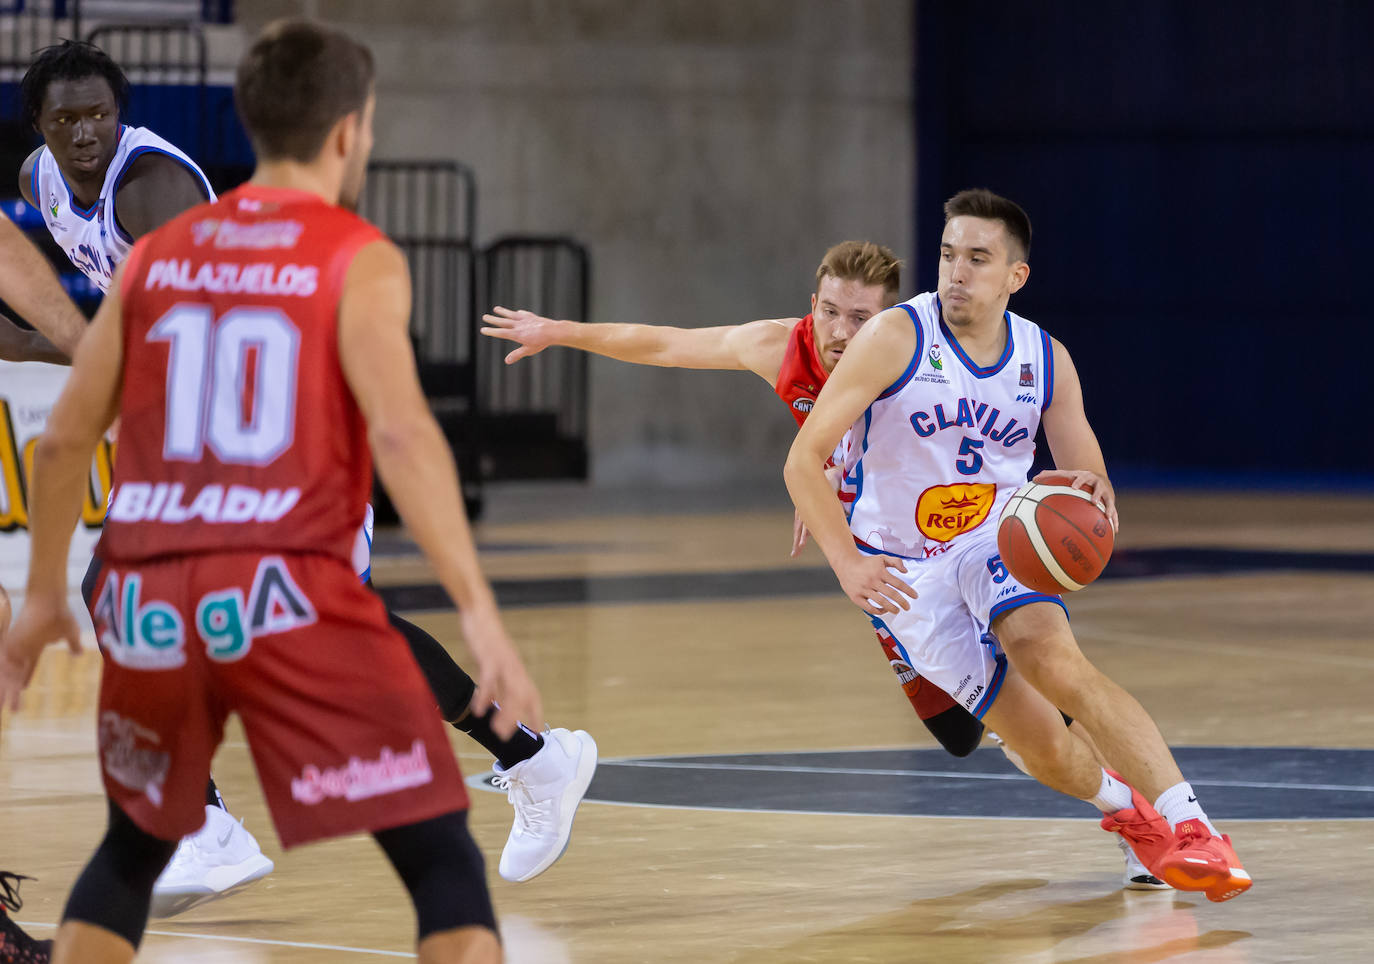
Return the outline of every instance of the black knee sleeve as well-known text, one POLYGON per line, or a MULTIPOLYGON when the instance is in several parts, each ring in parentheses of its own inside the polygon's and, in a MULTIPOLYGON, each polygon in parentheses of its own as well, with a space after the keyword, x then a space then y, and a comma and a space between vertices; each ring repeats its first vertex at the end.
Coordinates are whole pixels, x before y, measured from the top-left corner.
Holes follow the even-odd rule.
POLYGON ((476 688, 474 682, 436 639, 418 627, 388 610, 388 616, 391 623, 405 638, 432 691, 444 720, 451 722, 459 718, 466 712, 476 688))
POLYGON ((76 920, 99 927, 126 939, 137 949, 147 921, 153 885, 175 851, 178 843, 154 837, 141 830, 113 801, 109 801, 109 824, 104 838, 74 886, 63 914, 63 920, 76 920))
POLYGON ((967 757, 980 744, 984 731, 984 724, 958 705, 923 720, 926 727, 949 753, 957 757, 967 757))
POLYGON ((419 941, 431 934, 460 927, 479 926, 498 932, 495 916, 486 884, 483 857, 467 829, 466 811, 453 811, 430 820, 377 832, 374 836, 401 878, 416 908, 419 941))

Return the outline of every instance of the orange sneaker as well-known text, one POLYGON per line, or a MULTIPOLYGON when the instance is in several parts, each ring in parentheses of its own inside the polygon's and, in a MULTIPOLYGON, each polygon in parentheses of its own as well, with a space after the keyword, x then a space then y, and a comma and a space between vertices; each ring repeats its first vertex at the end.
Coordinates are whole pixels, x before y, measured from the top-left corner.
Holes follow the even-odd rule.
MULTIPOLYGON (((1176 848, 1177 841, 1166 820, 1156 812, 1150 803, 1132 787, 1132 806, 1103 816, 1100 825, 1105 831, 1118 833, 1125 839, 1138 859, 1154 876, 1163 879, 1158 869, 1161 859, 1176 848)), ((1118 774, 1109 770, 1110 775, 1122 783, 1126 783, 1118 774)))
POLYGON ((1209 900, 1219 903, 1237 896, 1252 887, 1252 879, 1241 865, 1228 836, 1212 834, 1200 820, 1190 819, 1175 825, 1176 845, 1160 859, 1158 869, 1152 868, 1156 875, 1178 890, 1203 891, 1209 900))

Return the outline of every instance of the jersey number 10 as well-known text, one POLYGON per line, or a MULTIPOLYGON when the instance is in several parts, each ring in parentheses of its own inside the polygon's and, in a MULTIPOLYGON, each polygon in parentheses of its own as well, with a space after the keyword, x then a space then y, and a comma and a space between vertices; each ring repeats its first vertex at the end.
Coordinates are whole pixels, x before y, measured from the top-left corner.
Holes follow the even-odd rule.
POLYGON ((267 466, 290 447, 294 437, 299 331, 286 315, 278 309, 245 307, 231 309, 216 321, 212 307, 182 303, 161 317, 148 331, 147 342, 170 342, 166 392, 166 417, 163 456, 168 461, 200 462, 206 444, 224 464, 267 466))

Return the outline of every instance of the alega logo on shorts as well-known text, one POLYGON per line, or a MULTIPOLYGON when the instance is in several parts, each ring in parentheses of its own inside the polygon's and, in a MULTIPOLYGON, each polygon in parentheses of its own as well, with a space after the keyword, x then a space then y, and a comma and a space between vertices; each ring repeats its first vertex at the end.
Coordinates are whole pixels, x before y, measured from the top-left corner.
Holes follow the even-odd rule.
POLYGON ((985 521, 995 500, 996 486, 991 483, 962 483, 930 487, 925 490, 918 499, 915 517, 918 530, 930 539, 943 543, 975 528, 985 521))
POLYGON ((307 805, 317 804, 328 798, 339 798, 354 801, 386 794, 430 783, 432 776, 423 742, 416 738, 408 753, 398 753, 385 746, 376 760, 363 760, 355 756, 342 766, 321 768, 307 764, 300 777, 292 778, 291 791, 294 800, 307 805))

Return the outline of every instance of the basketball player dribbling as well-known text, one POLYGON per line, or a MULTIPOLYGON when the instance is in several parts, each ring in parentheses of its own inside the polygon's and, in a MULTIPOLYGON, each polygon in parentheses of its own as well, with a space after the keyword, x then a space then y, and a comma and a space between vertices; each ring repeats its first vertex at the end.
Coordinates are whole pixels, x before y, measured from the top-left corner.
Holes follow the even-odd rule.
MULTIPOLYGON (((22 81, 25 116, 45 140, 23 164, 18 182, 23 196, 41 212, 51 235, 78 269, 104 292, 114 271, 140 237, 214 194, 203 172, 187 155, 146 128, 134 128, 119 122, 131 89, 120 67, 97 46, 68 40, 40 51, 22 81)), ((507 880, 528 880, 550 867, 566 849, 577 806, 594 772, 597 753, 594 740, 586 732, 556 728, 543 735, 521 728, 504 738, 492 732, 489 719, 467 710, 476 685, 435 638, 393 612, 387 615, 408 641, 446 720, 469 735, 497 758, 498 782, 506 787, 516 815, 498 870, 507 880)), ((181 847, 154 889, 153 916, 170 916, 229 893, 267 874, 273 867, 246 829, 229 815, 213 781, 208 785, 204 826, 181 847)), ((370 574, 372 518, 370 506, 355 546, 355 567, 365 582, 370 574)), ((70 324, 49 332, 54 343, 70 353, 74 345, 70 324)), ((42 339, 31 344, 29 359, 53 361, 42 339)), ((94 562, 83 589, 89 589, 99 572, 94 562)))
POLYGON ((0 648, 0 705, 14 705, 44 644, 62 639, 78 647, 79 631, 66 603, 66 552, 92 450, 116 415, 123 426, 118 474, 100 550, 92 616, 105 655, 100 696, 100 759, 111 819, 105 837, 74 887, 55 941, 54 961, 100 964, 132 960, 145 926, 153 882, 183 835, 200 825, 207 769, 230 711, 240 716, 278 833, 285 847, 365 830, 372 833, 409 890, 417 916, 420 961, 497 961, 501 954, 479 853, 466 828, 466 791, 422 674, 380 602, 356 577, 349 557, 370 489, 370 449, 393 501, 454 602, 480 672, 473 710, 500 703, 492 728, 508 737, 520 718, 540 724, 540 701, 504 628, 476 556, 451 458, 417 381, 408 332, 411 291, 404 256, 381 233, 353 214, 372 145, 373 73, 371 53, 337 31, 303 21, 276 22, 266 28, 239 64, 234 97, 259 159, 252 181, 214 203, 196 207, 138 242, 111 279, 111 290, 78 348, 73 370, 35 453, 30 572, 25 604, 0 648), (312 431, 322 420, 340 431, 312 431))
POLYGON ((937 290, 874 315, 850 343, 793 444, 783 473, 797 509, 849 598, 910 655, 913 668, 999 732, 1040 783, 1098 806, 1104 828, 1121 833, 1152 873, 1180 890, 1203 891, 1213 902, 1230 899, 1252 886, 1227 837, 1216 834, 1153 721, 1137 701, 1089 663, 1076 644, 1061 599, 1023 588, 1002 564, 996 545, 998 510, 1025 479, 1033 459, 1035 431, 1042 424, 1056 462, 1101 504, 1115 527, 1115 499, 1098 442, 1085 416, 1080 382, 1067 351, 1038 326, 1007 311, 1008 299, 1028 280, 1031 227, 1020 206, 982 189, 961 192, 947 202, 937 290), (856 495, 846 508, 836 500, 821 465, 849 432, 843 467, 856 495), (1105 770, 1084 742, 1071 736, 1056 706, 1080 722, 1122 776, 1105 770), (976 507, 951 519, 939 511, 942 499, 976 507))
MULTIPOLYGON (((845 241, 828 249, 816 271, 810 313, 802 318, 764 319, 741 324, 690 329, 648 324, 586 323, 550 319, 528 311, 496 307, 484 317, 483 334, 518 344, 505 358, 508 365, 553 346, 569 347, 634 364, 709 370, 748 370, 762 378, 787 406, 799 427, 805 422, 817 397, 852 338, 867 320, 897 301, 900 284, 900 262, 889 248, 870 242, 845 241)), ((876 634, 883 653, 922 723, 948 752, 961 758, 978 747, 984 732, 983 723, 941 689, 925 680, 912 666, 900 644, 887 633, 876 634)), ((1124 840, 1120 841, 1125 860, 1123 887, 1138 890, 1159 890, 1168 887, 1147 871, 1124 840)), ((841 472, 827 458, 828 474, 841 499, 852 498, 853 486, 841 485, 841 472)), ((798 516, 793 535, 792 556, 798 556, 807 536, 798 516)), ((1087 737, 1078 723, 1070 723, 1074 734, 1087 737)), ((1016 754, 1008 753, 1013 763, 1025 770, 1016 754)))

